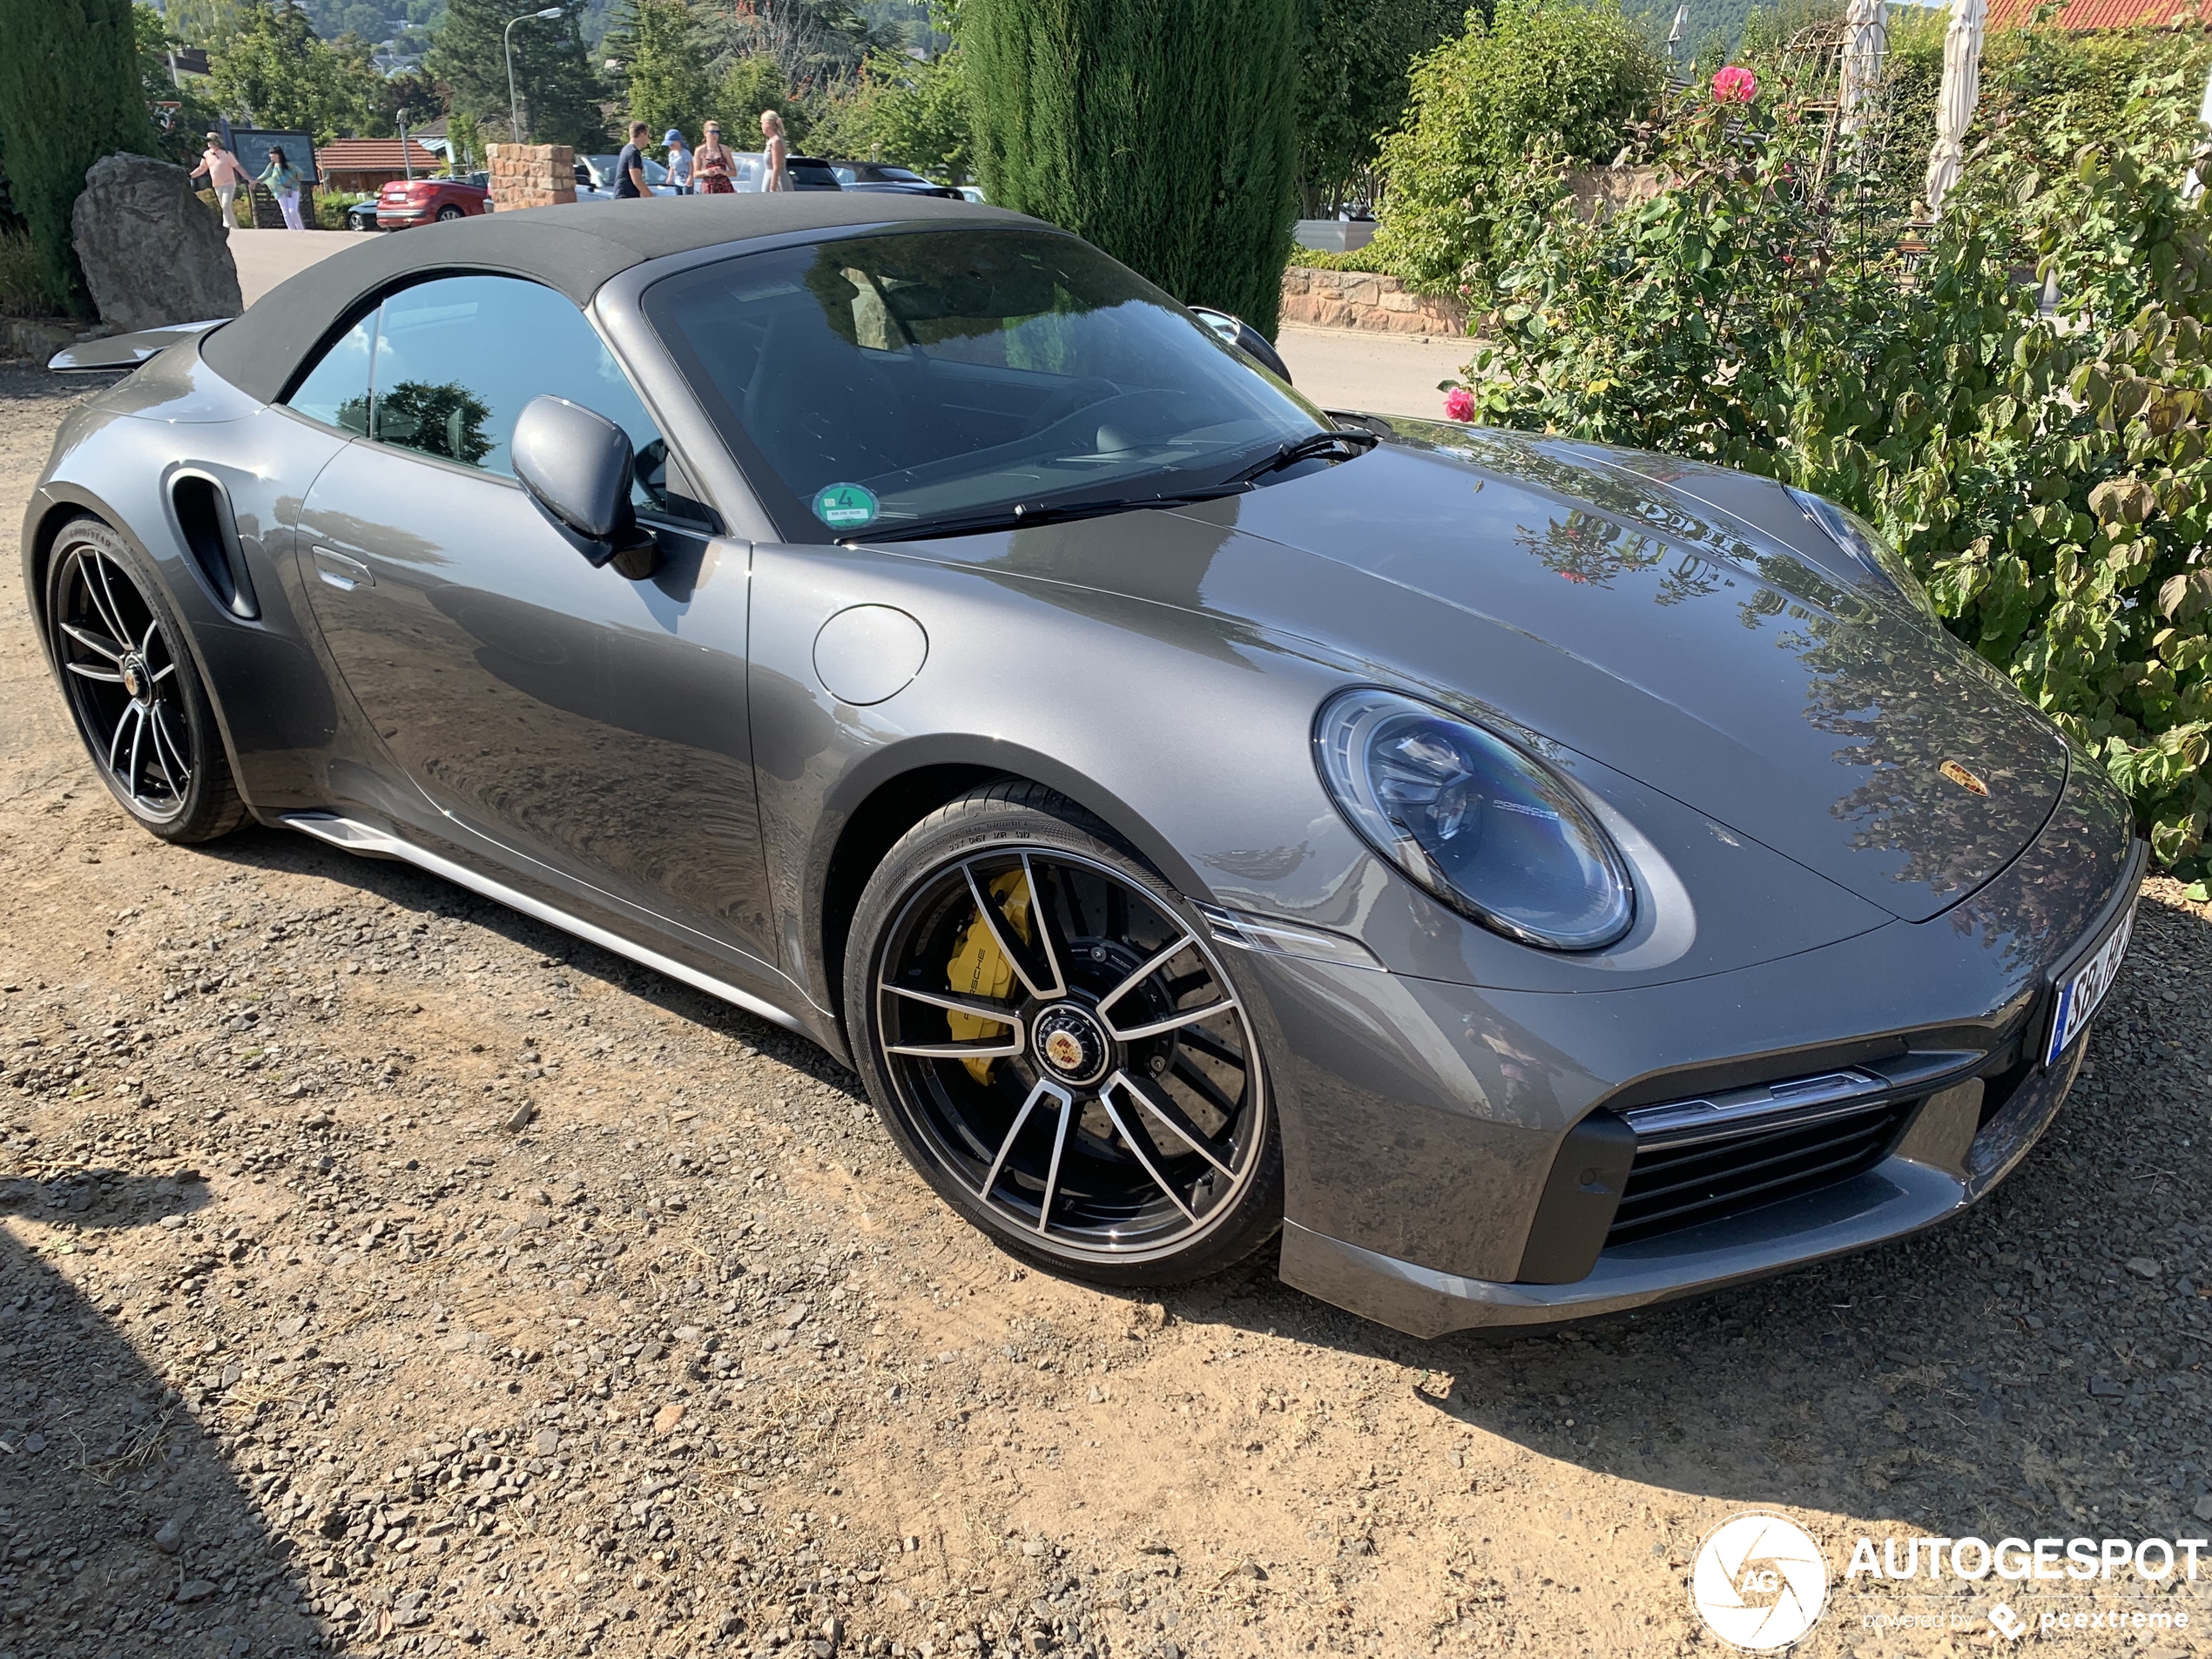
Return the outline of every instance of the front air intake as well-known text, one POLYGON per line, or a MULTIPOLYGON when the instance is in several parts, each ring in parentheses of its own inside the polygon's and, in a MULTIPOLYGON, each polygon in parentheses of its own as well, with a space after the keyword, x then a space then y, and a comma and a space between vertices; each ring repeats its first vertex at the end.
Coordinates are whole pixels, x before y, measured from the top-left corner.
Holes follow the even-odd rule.
POLYGON ((1639 1146, 1607 1237, 1607 1247, 1627 1244, 1804 1194, 1869 1170, 1886 1157, 1920 1101, 1907 1097, 1834 1112, 1734 1124, 1707 1138, 1639 1146))
POLYGON ((192 563, 211 594, 226 609, 242 619, 253 620, 259 616, 258 602, 243 553, 230 500, 221 482, 204 473, 185 471, 174 475, 169 490, 177 525, 192 563))

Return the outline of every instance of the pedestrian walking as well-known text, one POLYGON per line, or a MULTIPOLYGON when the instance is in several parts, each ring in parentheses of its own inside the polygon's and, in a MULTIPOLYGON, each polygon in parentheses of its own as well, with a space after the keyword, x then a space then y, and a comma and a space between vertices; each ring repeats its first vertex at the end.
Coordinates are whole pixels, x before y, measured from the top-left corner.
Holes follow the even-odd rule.
POLYGON ((199 166, 190 175, 194 180, 205 176, 216 196, 226 233, 235 226, 233 206, 237 188, 248 178, 244 167, 225 145, 219 132, 211 132, 206 134, 206 145, 199 166))
POLYGON ((272 146, 268 152, 270 163, 256 181, 270 191, 280 208, 287 229, 297 231, 306 228, 301 220, 300 198, 305 174, 292 165, 281 147, 272 146))
POLYGON ((735 155, 724 145, 719 122, 709 121, 705 125, 702 143, 693 153, 691 164, 698 193, 734 193, 735 155))
POLYGON ((630 130, 630 140, 619 152, 613 196, 618 199, 643 198, 651 194, 644 169, 643 148, 650 137, 650 127, 643 122, 634 122, 630 130))
POLYGON ((772 110, 764 111, 759 118, 765 139, 766 172, 761 186, 764 191, 784 192, 792 189, 787 167, 787 145, 785 135, 785 124, 779 112, 772 110))
POLYGON ((668 178, 678 195, 692 194, 694 153, 686 144, 680 131, 671 128, 666 132, 664 141, 667 152, 666 166, 668 178))

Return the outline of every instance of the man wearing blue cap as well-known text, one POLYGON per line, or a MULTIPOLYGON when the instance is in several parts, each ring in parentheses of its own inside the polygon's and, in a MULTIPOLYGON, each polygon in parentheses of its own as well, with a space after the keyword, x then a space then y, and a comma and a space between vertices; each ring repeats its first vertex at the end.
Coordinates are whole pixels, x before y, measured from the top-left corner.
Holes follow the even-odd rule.
POLYGON ((664 142, 667 149, 666 165, 668 179, 678 195, 687 195, 692 192, 692 154, 679 129, 670 128, 666 132, 664 142))

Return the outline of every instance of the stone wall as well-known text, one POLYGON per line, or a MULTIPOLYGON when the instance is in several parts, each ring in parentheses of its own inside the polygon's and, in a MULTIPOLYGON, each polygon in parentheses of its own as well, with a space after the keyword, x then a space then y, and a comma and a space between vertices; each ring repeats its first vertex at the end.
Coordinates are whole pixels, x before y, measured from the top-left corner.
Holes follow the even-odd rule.
POLYGON ((1396 278, 1368 273, 1325 269, 1293 265, 1286 266, 1283 279, 1281 318, 1286 323, 1430 335, 1459 336, 1467 332, 1466 307, 1452 299, 1409 293, 1396 278))
POLYGON ((570 145, 494 144, 488 145, 492 206, 497 211, 575 202, 574 153, 570 145))

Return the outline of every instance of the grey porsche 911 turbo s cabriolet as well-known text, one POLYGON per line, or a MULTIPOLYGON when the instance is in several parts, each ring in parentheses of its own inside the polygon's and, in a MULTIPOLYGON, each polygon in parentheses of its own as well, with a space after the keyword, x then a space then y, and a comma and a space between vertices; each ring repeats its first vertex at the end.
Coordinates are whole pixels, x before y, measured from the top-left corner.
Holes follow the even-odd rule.
POLYGON ((1010 1252, 1123 1287, 1188 1280, 1272 1247, 1290 1284, 1410 1332, 1576 1318, 1770 1273, 1928 1226, 1969 1204, 2017 1163, 2060 1109, 2126 944, 2144 854, 2121 799, 2006 681, 1943 632, 1896 557, 1850 514, 1758 478, 1581 442, 1316 408, 1217 331, 1074 235, 970 204, 826 194, 622 203, 497 214, 348 248, 220 325, 96 343, 85 361, 144 363, 68 420, 28 512, 24 568, 57 686, 115 796, 155 836, 193 843, 252 819, 417 865, 804 1034, 857 1069, 897 1143, 945 1200, 1010 1252))

